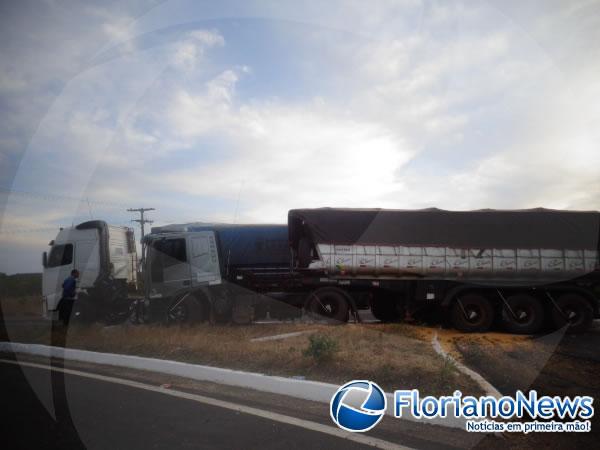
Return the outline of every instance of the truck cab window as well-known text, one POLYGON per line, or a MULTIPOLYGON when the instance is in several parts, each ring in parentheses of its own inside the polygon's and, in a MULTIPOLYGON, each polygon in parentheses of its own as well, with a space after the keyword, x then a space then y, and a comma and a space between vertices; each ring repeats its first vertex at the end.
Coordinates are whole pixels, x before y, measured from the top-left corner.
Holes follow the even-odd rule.
POLYGON ((151 244, 154 259, 159 258, 164 268, 183 262, 187 262, 186 243, 185 238, 179 238, 175 239, 171 239, 157 240, 151 244))
POLYGON ((63 244, 61 245, 55 245, 51 250, 48 260, 48 268, 57 267, 71 264, 73 259, 73 244, 63 244))
POLYGON ((181 238, 182 239, 174 239, 162 241, 163 246, 161 251, 163 254, 163 263, 164 267, 168 267, 179 263, 187 261, 186 247, 186 243, 185 239, 181 238))
POLYGON ((207 237, 197 237, 192 240, 192 257, 198 257, 206 255, 209 253, 209 243, 207 237))

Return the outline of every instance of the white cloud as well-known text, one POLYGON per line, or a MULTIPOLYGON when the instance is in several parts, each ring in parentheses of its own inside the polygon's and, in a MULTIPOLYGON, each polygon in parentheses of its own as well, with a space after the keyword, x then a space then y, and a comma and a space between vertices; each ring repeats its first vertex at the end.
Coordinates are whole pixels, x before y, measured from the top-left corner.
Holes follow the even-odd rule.
POLYGON ((240 184, 244 183, 245 214, 255 220, 274 220, 292 205, 333 205, 358 206, 371 203, 383 195, 398 189, 399 183, 394 178, 395 172, 409 159, 411 152, 401 138, 377 123, 347 117, 340 111, 322 100, 308 101, 293 105, 272 101, 237 104, 235 97, 235 85, 239 76, 232 71, 225 71, 207 83, 201 93, 195 95, 185 91, 177 92, 169 109, 169 121, 174 135, 183 135, 195 140, 213 134, 224 136, 233 151, 213 162, 202 162, 182 170, 174 170, 160 179, 165 189, 203 196, 237 198, 240 184))
POLYGON ((180 69, 191 70, 195 68, 202 59, 206 51, 211 48, 226 45, 223 37, 217 30, 196 30, 189 33, 186 38, 176 44, 173 54, 173 64, 180 69))
MULTIPOLYGON (((0 91, 23 96, 2 122, 7 132, 0 145, 8 148, 29 141, 29 150, 14 181, 51 192, 68 189, 74 195, 88 195, 117 203, 136 201, 158 206, 157 220, 233 219, 232 205, 240 194, 240 221, 284 221, 288 208, 313 206, 414 207, 436 206, 454 209, 537 206, 596 209, 600 203, 599 170, 600 85, 597 80, 600 64, 593 43, 600 30, 598 12, 589 6, 530 7, 519 14, 503 4, 428 4, 412 1, 328 3, 236 5, 236 17, 262 17, 267 25, 249 52, 236 35, 238 27, 187 31, 174 43, 172 33, 163 46, 135 47, 156 30, 213 18, 231 17, 227 9, 183 8, 184 16, 172 16, 167 4, 136 21, 133 14, 109 9, 89 10, 73 32, 76 37, 91 29, 80 42, 61 30, 69 28, 64 13, 58 14, 60 27, 46 26, 34 42, 43 50, 14 51, 0 68, 0 91), (116 47, 126 50, 74 77, 107 38, 104 50, 116 47), (29 124, 36 108, 43 118, 31 140, 18 133, 29 124), (290 54, 276 59, 272 54, 283 41, 290 54), (55 98, 47 93, 49 85, 61 93, 55 98), (71 80, 54 87, 55 80, 71 80)), ((7 217, 50 219, 34 207, 24 211, 6 208, 7 217)), ((67 223, 82 212, 80 205, 59 210, 67 223)), ((4 149, 0 157, 9 161, 14 153, 4 149)))

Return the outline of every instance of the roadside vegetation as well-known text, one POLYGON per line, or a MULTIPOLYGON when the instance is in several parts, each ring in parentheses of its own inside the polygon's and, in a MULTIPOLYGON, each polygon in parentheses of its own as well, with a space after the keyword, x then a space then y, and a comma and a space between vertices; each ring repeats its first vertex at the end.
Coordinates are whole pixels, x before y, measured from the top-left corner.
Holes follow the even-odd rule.
POLYGON ((266 324, 246 326, 222 326, 200 325, 192 327, 169 327, 157 325, 129 325, 105 326, 98 324, 88 326, 56 327, 53 335, 48 323, 25 326, 8 325, 8 336, 1 336, 3 340, 49 344, 95 351, 128 354, 181 361, 283 376, 298 377, 341 384, 352 379, 369 379, 377 382, 385 389, 417 388, 428 394, 449 394, 458 389, 475 395, 481 393, 479 387, 434 352, 429 341, 414 334, 409 325, 352 324, 341 326, 308 323, 266 324), (251 339, 287 334, 293 332, 302 332, 302 334, 284 338, 255 341, 251 339))
POLYGON ((319 334, 309 335, 309 340, 308 347, 304 350, 303 355, 308 357, 312 357, 316 362, 324 362, 332 360, 334 356, 338 351, 338 345, 336 340, 326 335, 319 334))
POLYGON ((3 316, 9 318, 27 318, 31 319, 40 317, 42 313, 42 305, 41 296, 35 296, 7 297, 0 297, 0 306, 3 316))
POLYGON ((0 309, 4 317, 25 317, 30 318, 36 316, 40 316, 42 312, 41 289, 41 280, 42 278, 40 273, 30 273, 9 275, 0 272, 0 309))

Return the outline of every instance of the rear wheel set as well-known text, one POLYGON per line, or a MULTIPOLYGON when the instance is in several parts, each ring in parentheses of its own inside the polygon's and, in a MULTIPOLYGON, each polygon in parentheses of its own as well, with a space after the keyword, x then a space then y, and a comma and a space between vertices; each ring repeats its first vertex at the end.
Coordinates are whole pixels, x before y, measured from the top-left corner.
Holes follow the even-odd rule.
POLYGON ((460 331, 465 332, 484 332, 489 330, 494 320, 494 309, 489 299, 484 295, 477 293, 469 293, 462 296, 457 296, 451 308, 451 321, 453 326, 460 331))
MULTIPOLYGON (((533 295, 526 293, 516 293, 503 300, 500 311, 500 317, 506 331, 515 334, 534 334, 539 332, 544 325, 547 311, 540 299, 533 295)), ((494 322, 495 308, 490 299, 481 293, 469 293, 462 296, 457 296, 451 308, 450 314, 452 325, 457 329, 464 332, 484 332, 489 330, 494 322)), ((568 332, 573 333, 583 332, 591 327, 594 315, 592 306, 585 297, 576 293, 565 293, 553 301, 549 313, 555 328, 568 327, 568 332)))
POLYGON ((311 293, 308 297, 305 304, 305 310, 312 318, 319 320, 324 320, 331 323, 346 323, 349 318, 350 309, 348 301, 344 293, 338 289, 334 288, 324 288, 311 293))
POLYGON ((585 331, 591 327, 594 316, 593 308, 587 300, 581 295, 574 293, 567 293, 560 296, 554 303, 552 310, 552 318, 554 325, 558 328, 568 326, 567 331, 571 333, 577 333, 585 331))
POLYGON ((501 315, 505 328, 508 332, 516 334, 534 334, 540 331, 544 323, 544 308, 540 300, 532 295, 522 293, 509 296, 503 305, 501 315))

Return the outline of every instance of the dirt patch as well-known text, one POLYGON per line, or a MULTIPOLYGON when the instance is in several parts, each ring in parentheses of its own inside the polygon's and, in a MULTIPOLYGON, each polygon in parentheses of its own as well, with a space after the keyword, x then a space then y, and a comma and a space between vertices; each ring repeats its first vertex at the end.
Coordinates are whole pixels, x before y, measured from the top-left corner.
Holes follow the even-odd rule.
MULTIPOLYGON (((446 330, 442 333, 445 347, 458 357, 467 365, 480 373, 505 395, 513 395, 517 389, 527 392, 531 389, 537 390, 539 395, 564 396, 589 395, 596 399, 600 397, 600 330, 597 325, 593 330, 579 335, 569 335, 561 331, 542 336, 531 337, 496 333, 465 335, 446 330)), ((588 433, 551 433, 507 434, 503 447, 520 449, 539 447, 564 449, 571 448, 596 448, 600 438, 600 421, 597 416, 592 419, 592 431, 588 433)), ((483 448, 498 446, 498 442, 485 439, 478 447, 483 448)))

